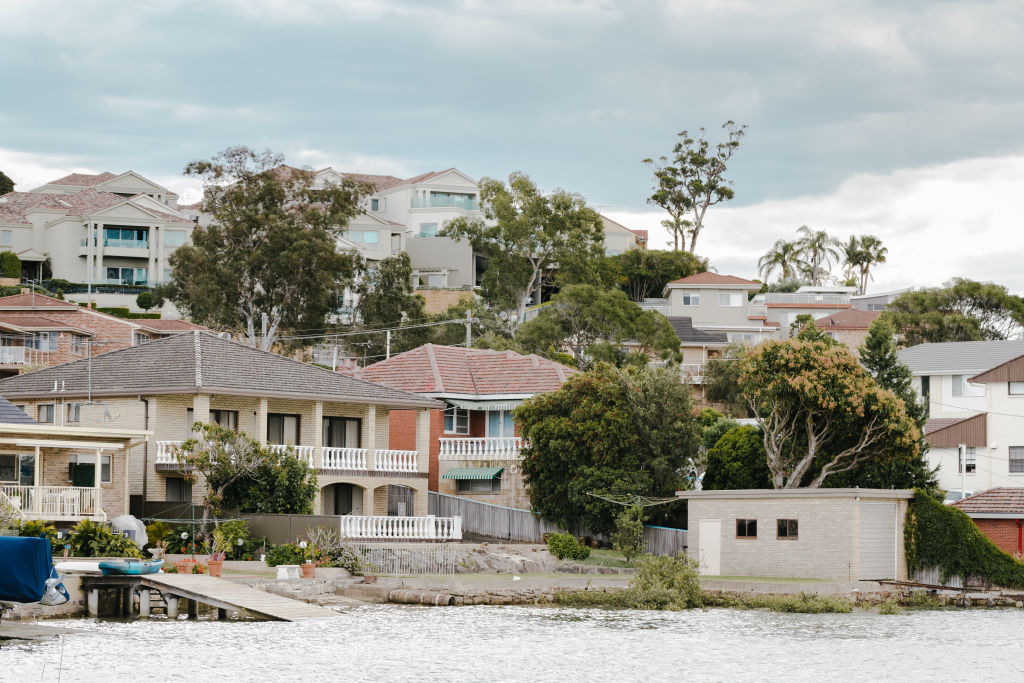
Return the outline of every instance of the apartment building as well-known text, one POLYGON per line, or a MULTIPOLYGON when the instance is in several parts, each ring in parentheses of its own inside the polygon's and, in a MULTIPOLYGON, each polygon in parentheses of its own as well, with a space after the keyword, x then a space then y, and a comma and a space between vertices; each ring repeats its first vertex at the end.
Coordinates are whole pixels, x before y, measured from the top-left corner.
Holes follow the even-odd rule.
POLYGON ((925 428, 925 435, 931 447, 927 455, 930 466, 938 468, 939 485, 945 489, 959 489, 965 481, 967 490, 978 491, 1000 486, 1024 486, 1024 340, 999 340, 992 341, 956 342, 921 344, 901 350, 898 356, 912 371, 914 389, 929 408, 929 421, 925 428), (960 458, 959 445, 965 446, 964 459, 960 458))
POLYGON ((200 501, 200 491, 189 486, 173 447, 191 436, 194 422, 213 423, 248 433, 257 440, 303 459, 317 471, 319 491, 314 510, 327 514, 414 516, 426 514, 427 498, 429 411, 442 405, 432 399, 345 376, 199 331, 192 331, 0 381, 0 393, 41 423, 56 426, 142 430, 153 433, 152 439, 129 448, 128 487, 131 496, 139 501, 200 501), (408 449, 389 448, 389 411, 396 409, 414 411, 415 443, 408 449))
POLYGON ((15 375, 28 369, 48 367, 102 353, 132 346, 163 337, 206 328, 184 320, 144 319, 124 319, 81 306, 73 302, 34 293, 25 293, 0 298, 0 377, 15 375))

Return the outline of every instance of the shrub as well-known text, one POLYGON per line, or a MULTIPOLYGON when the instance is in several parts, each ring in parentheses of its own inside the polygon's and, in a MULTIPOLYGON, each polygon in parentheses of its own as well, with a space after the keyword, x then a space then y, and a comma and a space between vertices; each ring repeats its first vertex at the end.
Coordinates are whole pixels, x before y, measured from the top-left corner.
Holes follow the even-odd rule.
POLYGON ((561 592, 555 594, 555 602, 562 605, 577 607, 600 607, 620 609, 679 610, 702 606, 706 599, 700 588, 696 562, 680 554, 675 557, 645 555, 639 560, 637 573, 626 590, 612 592, 590 591, 573 593, 561 592))
POLYGON ((279 546, 268 548, 266 552, 266 562, 268 566, 273 567, 278 565, 299 564, 303 561, 303 553, 301 548, 294 544, 284 544, 279 546))
POLYGON ((345 569, 354 575, 362 575, 362 563, 359 554, 349 545, 342 538, 338 530, 327 527, 318 527, 308 531, 307 538, 310 549, 310 557, 315 565, 325 567, 336 567, 345 569))
POLYGON ((69 536, 68 542, 74 555, 82 557, 127 557, 142 558, 141 554, 133 541, 125 536, 116 535, 106 526, 87 519, 78 523, 69 536))
POLYGON ((590 548, 582 544, 572 535, 568 533, 555 533, 550 535, 547 544, 549 552, 557 558, 561 560, 584 560, 588 558, 590 554, 590 548))
POLYGON ((879 614, 890 615, 899 614, 901 613, 901 609, 897 601, 890 598, 879 606, 879 614))
POLYGON ((48 524, 44 521, 36 520, 25 520, 19 524, 17 528, 19 537, 35 537, 44 536, 50 540, 51 548, 56 553, 58 546, 58 538, 55 526, 48 524))
POLYGON ((153 293, 149 291, 143 291, 138 294, 136 298, 136 305, 144 311, 147 311, 156 305, 153 293))
POLYGON ((20 278, 22 273, 21 263, 16 254, 11 251, 0 252, 0 275, 7 278, 20 278))
POLYGON ((766 609, 771 611, 791 613, 850 613, 853 609, 853 603, 845 598, 804 593, 796 594, 747 594, 742 596, 714 595, 704 593, 704 606, 731 607, 745 609, 766 609))
POLYGON ((745 489, 772 488, 771 474, 767 465, 767 458, 760 429, 750 426, 736 426, 724 433, 707 453, 707 465, 702 484, 703 490, 745 489))
POLYGON ((212 535, 217 551, 238 555, 242 554, 251 549, 252 540, 247 524, 244 520, 233 520, 221 523, 213 530, 212 535), (241 545, 237 542, 241 540, 241 545))
POLYGON ((156 521, 146 526, 147 536, 147 544, 150 546, 156 546, 161 542, 167 542, 169 543, 174 534, 173 529, 166 523, 162 521, 156 521))
POLYGON ((612 536, 612 543, 616 549, 622 552, 628 563, 633 557, 642 553, 645 547, 643 518, 644 514, 643 508, 639 506, 632 506, 624 510, 616 517, 616 529, 612 536))

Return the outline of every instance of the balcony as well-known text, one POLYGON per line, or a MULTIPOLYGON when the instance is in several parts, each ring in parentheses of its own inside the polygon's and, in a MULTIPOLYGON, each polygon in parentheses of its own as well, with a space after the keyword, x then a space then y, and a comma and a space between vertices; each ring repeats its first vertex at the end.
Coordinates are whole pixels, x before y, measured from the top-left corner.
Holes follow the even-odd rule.
POLYGON ((519 460, 523 440, 519 437, 487 437, 485 438, 440 438, 439 460, 519 460))
POLYGON ((350 540, 387 539, 402 540, 462 540, 461 517, 441 517, 361 516, 340 516, 340 537, 350 540))
POLYGON ((422 208, 457 208, 469 211, 473 211, 479 208, 475 197, 452 195, 432 195, 428 197, 413 197, 411 200, 411 208, 415 209, 422 208))
POLYGON ((693 384, 703 384, 704 380, 704 364, 680 364, 679 369, 683 379, 688 381, 693 384))
POLYGON ((841 306, 849 306, 851 302, 851 295, 841 294, 788 293, 777 293, 764 293, 764 303, 768 305, 790 305, 797 307, 802 304, 819 305, 823 304, 841 306))
POLYGON ((0 346, 0 365, 15 364, 24 364, 26 361, 26 346, 0 346))
POLYGON ((49 521, 78 521, 88 518, 99 518, 105 520, 106 516, 101 507, 101 490, 96 488, 79 487, 25 486, 0 484, 0 499, 6 498, 27 519, 43 519, 49 521))
MULTIPOLYGON (((320 470, 353 470, 359 472, 418 473, 418 451, 379 449, 372 451, 362 448, 269 445, 270 449, 278 453, 290 452, 296 457, 309 465, 320 470)), ((155 462, 160 470, 174 469, 181 464, 176 454, 176 450, 184 441, 157 441, 155 462)))

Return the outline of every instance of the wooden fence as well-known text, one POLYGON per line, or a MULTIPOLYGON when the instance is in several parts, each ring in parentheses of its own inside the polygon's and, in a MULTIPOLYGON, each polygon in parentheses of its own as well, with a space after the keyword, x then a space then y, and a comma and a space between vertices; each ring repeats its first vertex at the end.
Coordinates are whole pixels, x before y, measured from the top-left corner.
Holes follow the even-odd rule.
MULTIPOLYGON (((517 542, 542 543, 544 534, 564 531, 555 524, 534 515, 531 511, 495 505, 434 492, 428 492, 428 513, 443 517, 462 516, 462 532, 517 542)), ((658 555, 673 555, 685 551, 687 544, 687 530, 647 526, 645 530, 646 551, 658 555)), ((589 537, 608 543, 608 537, 602 534, 593 534, 578 524, 567 530, 576 536, 589 537)))
POLYGON ((328 527, 337 531, 339 524, 338 517, 333 515, 270 514, 250 514, 246 513, 239 516, 248 523, 251 536, 256 539, 265 538, 271 543, 278 545, 286 543, 294 543, 298 540, 305 539, 309 530, 319 527, 328 527))

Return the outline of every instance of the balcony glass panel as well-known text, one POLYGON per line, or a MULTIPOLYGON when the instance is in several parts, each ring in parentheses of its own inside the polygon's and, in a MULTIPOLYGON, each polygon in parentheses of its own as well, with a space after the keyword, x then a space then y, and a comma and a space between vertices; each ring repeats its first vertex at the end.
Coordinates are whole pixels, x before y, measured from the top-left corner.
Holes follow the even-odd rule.
POLYGON ((467 210, 474 210, 478 209, 476 196, 471 194, 436 192, 432 192, 426 197, 413 197, 411 200, 411 208, 459 208, 467 210))
POLYGON ((148 248, 148 229, 144 228, 129 227, 115 228, 106 227, 104 230, 104 246, 109 247, 138 248, 148 248))

